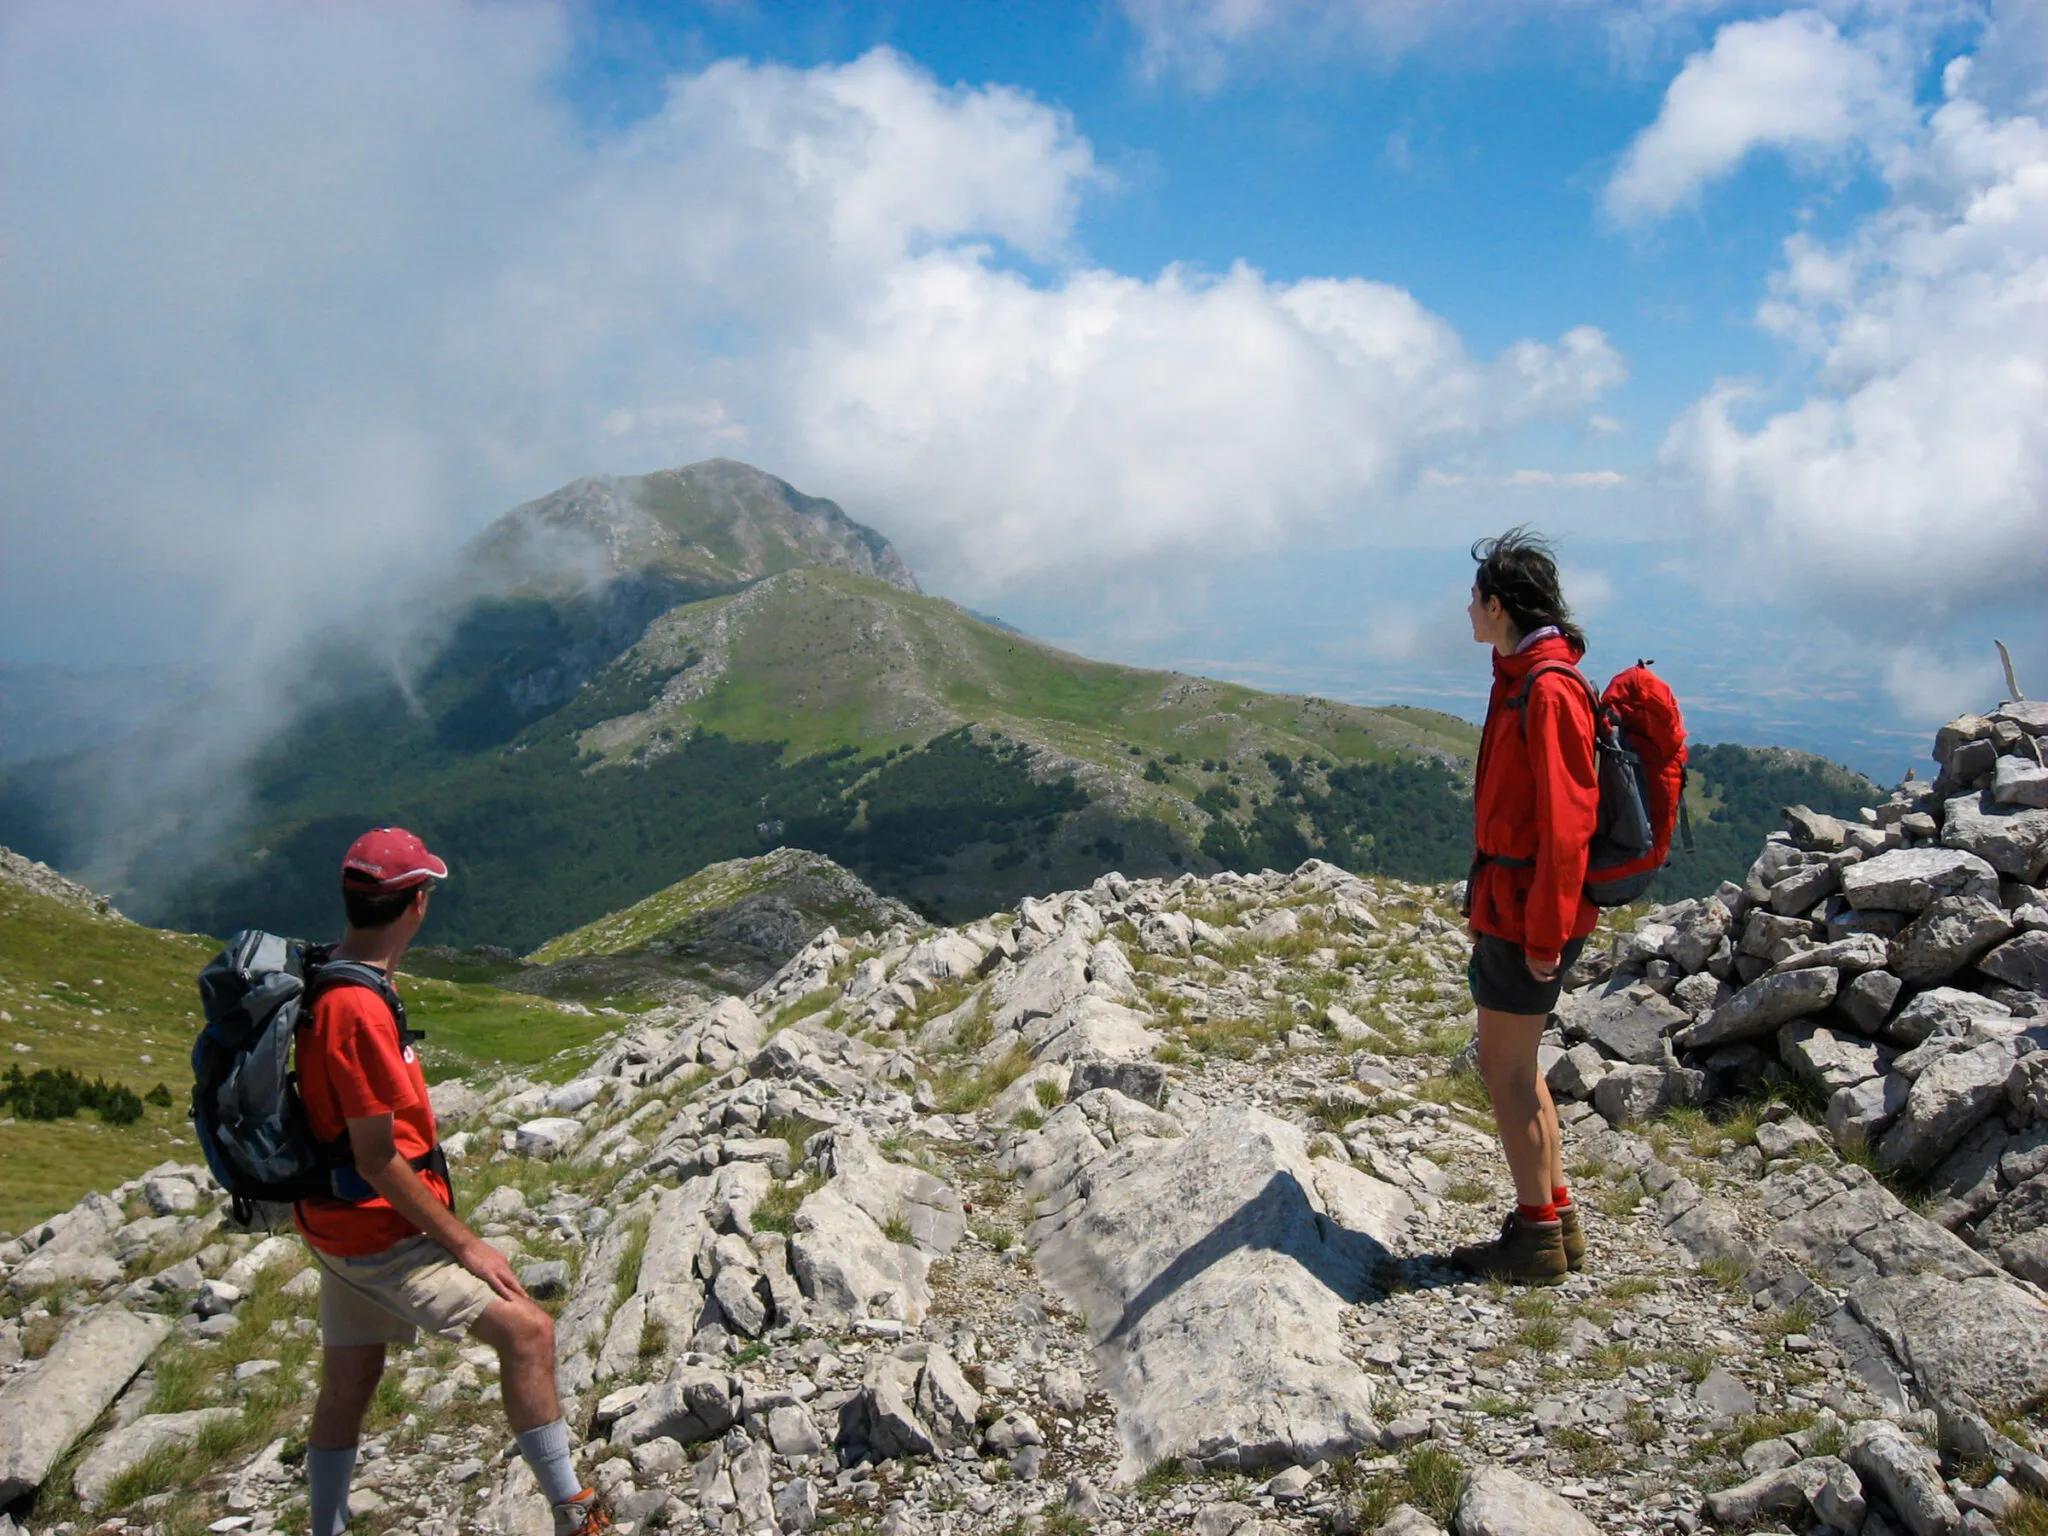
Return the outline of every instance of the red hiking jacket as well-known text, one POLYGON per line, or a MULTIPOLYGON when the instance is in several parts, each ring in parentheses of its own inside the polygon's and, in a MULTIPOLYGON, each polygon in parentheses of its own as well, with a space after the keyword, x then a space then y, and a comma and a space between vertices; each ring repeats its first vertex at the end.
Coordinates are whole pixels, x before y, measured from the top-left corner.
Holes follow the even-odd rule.
POLYGON ((1480 749, 1475 786, 1475 838, 1481 853, 1531 862, 1527 867, 1485 863, 1474 871, 1469 901, 1471 928, 1519 944, 1537 964, 1556 964, 1565 943, 1593 932, 1599 912, 1584 895, 1589 845, 1596 827, 1599 803, 1592 704, 1585 687, 1569 676, 1552 673, 1536 679, 1526 707, 1527 734, 1511 701, 1535 665, 1556 660, 1576 664, 1583 653, 1561 637, 1551 635, 1516 655, 1494 658, 1494 681, 1480 749))

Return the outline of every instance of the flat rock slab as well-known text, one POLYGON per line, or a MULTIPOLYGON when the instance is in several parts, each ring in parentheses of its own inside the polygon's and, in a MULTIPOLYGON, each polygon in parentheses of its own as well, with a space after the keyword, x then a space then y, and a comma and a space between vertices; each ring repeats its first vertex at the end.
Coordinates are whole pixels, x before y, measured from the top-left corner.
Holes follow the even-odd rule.
POLYGON ((1084 1196, 1038 1244, 1039 1271, 1086 1318, 1108 1390, 1117 1405, 1125 1454, 1118 1476, 1129 1480, 1168 1457, 1189 1457, 1219 1469, 1312 1463, 1359 1450, 1377 1439, 1372 1382, 1340 1348, 1344 1306, 1361 1294, 1412 1208, 1404 1197, 1351 1170, 1310 1159, 1305 1132, 1254 1109, 1238 1106, 1215 1111, 1179 1140, 1132 1145, 1088 1163, 1084 1196))
POLYGON ((1997 871, 1981 857, 1960 847, 1897 849, 1848 867, 1842 874, 1842 890, 1853 909, 1918 913, 1943 896, 1974 895, 1997 901, 1997 871))
POLYGON ((2015 1413, 2037 1399, 2048 1374, 2048 1308, 2005 1279, 1984 1277, 1955 1282, 1933 1273, 1892 1276, 1865 1285, 1850 1295, 1851 1307, 1914 1373, 1920 1394, 1933 1403, 1972 1398, 1987 1412, 1996 1415, 2015 1413))
POLYGON ((37 1371, 13 1378, 0 1393, 0 1505, 8 1504, 35 1490, 64 1451, 91 1426, 173 1329, 169 1318, 137 1315, 110 1305, 74 1324, 58 1341, 37 1371))
POLYGON ((126 1426, 109 1432, 80 1462, 73 1476, 74 1489, 86 1511, 97 1511, 117 1478, 161 1448, 189 1443, 209 1424, 238 1417, 239 1410, 221 1407, 179 1413, 145 1415, 126 1426))
POLYGON ((1453 1523, 1454 1536, 1598 1536, 1598 1528, 1560 1496, 1503 1468, 1486 1466, 1469 1477, 1453 1523))

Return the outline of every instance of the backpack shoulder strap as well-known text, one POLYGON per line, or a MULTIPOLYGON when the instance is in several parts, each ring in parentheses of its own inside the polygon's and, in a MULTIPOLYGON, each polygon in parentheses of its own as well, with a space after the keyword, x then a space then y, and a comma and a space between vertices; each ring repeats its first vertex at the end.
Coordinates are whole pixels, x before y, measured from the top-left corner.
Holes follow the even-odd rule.
POLYGON ((387 1006, 398 1032, 401 1049, 424 1037, 424 1032, 411 1030, 403 1003, 386 973, 376 967, 357 961, 327 960, 312 968, 305 995, 304 1017, 310 1018, 313 1001, 321 994, 335 986, 355 986, 374 992, 387 1006))
POLYGON ((1602 706, 1599 696, 1590 681, 1571 663, 1549 660, 1532 667, 1521 687, 1508 701, 1509 706, 1515 710, 1523 739, 1527 739, 1527 714, 1530 697, 1536 678, 1548 674, 1567 674, 1577 680, 1588 696, 1597 730, 1602 706))

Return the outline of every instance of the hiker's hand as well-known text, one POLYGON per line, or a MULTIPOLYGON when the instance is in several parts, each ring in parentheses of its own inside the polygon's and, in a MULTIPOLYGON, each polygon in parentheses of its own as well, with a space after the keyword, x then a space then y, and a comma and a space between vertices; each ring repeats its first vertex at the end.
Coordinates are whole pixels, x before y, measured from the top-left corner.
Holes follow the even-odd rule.
POLYGON ((501 1297, 514 1300, 527 1299, 527 1294, 513 1270, 510 1262, 503 1254, 480 1238, 475 1238, 455 1255, 456 1261, 465 1269, 482 1280, 501 1297))
POLYGON ((1561 961, 1553 961, 1546 965, 1539 963, 1536 959, 1525 952, 1525 962, 1530 973, 1535 979, 1546 984, 1556 979, 1561 961))

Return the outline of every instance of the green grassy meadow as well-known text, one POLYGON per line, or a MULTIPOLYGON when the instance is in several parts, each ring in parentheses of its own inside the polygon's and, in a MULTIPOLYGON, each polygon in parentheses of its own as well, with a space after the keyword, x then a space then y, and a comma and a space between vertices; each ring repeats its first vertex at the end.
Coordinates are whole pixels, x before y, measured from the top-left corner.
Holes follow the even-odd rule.
MULTIPOLYGON (((188 1126, 189 1052, 200 1023, 195 977, 220 946, 214 939, 139 926, 90 914, 62 902, 0 883, 0 1070, 68 1069, 147 1093, 160 1082, 170 1090, 171 1106, 146 1105, 142 1120, 125 1128, 106 1125, 91 1111, 49 1122, 0 1116, 0 1232, 15 1233, 67 1207, 92 1189, 105 1190, 165 1160, 197 1161, 199 1151, 188 1126)), ((552 1081, 570 1077, 617 1021, 606 1016, 565 1011, 548 1002, 489 987, 403 976, 400 983, 413 1024, 429 1036, 421 1048, 430 1081, 482 1071, 515 1070, 552 1081)))

